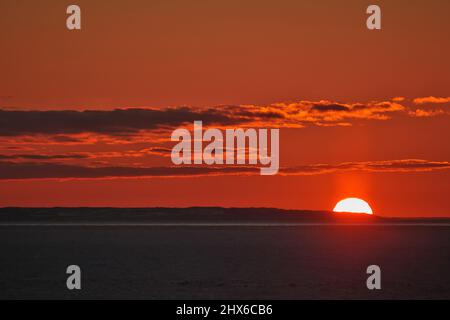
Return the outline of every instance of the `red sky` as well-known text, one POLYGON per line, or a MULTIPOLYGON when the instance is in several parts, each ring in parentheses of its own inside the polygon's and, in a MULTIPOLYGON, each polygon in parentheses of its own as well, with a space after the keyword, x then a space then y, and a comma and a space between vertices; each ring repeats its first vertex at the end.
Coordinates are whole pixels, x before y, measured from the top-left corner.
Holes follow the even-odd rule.
POLYGON ((368 31, 365 25, 367 1, 358 1, 271 1, 76 1, 82 11, 82 31, 68 31, 65 26, 67 2, 61 1, 8 1, 0 2, 0 206, 262 206, 305 209, 331 209, 339 199, 351 196, 366 199, 377 214, 397 216, 450 216, 449 187, 450 151, 448 147, 450 103, 450 41, 449 1, 377 1, 382 10, 382 31, 368 31), (168 153, 173 145, 169 140, 172 129, 191 125, 194 120, 203 120, 206 125, 224 127, 280 127, 280 175, 261 176, 239 170, 233 174, 205 170, 200 176, 193 176, 183 169, 174 174, 168 153))

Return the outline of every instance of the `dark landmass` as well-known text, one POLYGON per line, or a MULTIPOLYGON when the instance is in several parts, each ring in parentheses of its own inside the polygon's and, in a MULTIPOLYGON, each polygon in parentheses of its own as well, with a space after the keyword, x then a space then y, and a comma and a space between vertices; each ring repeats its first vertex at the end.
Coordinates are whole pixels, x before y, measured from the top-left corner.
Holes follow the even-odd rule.
POLYGON ((358 223, 450 223, 450 218, 390 218, 373 215, 341 213, 335 213, 327 211, 287 210, 272 208, 234 208, 212 207, 166 208, 94 208, 90 207, 70 208, 20 208, 11 207, 7 208, 0 208, 0 223, 128 223, 132 224, 141 223, 232 223, 358 223))

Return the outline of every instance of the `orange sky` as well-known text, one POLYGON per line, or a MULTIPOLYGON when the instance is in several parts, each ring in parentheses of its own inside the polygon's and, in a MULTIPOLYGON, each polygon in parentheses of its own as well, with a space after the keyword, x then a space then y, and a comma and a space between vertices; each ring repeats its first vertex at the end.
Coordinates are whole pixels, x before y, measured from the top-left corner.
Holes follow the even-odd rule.
POLYGON ((367 1, 281 1, 172 1, 75 1, 82 8, 82 31, 68 31, 65 26, 65 1, 7 1, 0 4, 0 206, 180 206, 203 205, 232 206, 263 206, 305 209, 331 209, 339 199, 350 196, 360 197, 368 201, 377 214, 402 216, 450 216, 449 187, 450 151, 448 147, 450 100, 450 44, 447 40, 450 32, 450 3, 446 1, 376 1, 382 7, 382 31, 368 31, 365 25, 367 1), (194 120, 202 120, 210 125, 224 127, 251 126, 280 128, 280 174, 271 178, 250 174, 203 174, 199 177, 186 174, 170 175, 170 131, 194 120), (86 169, 107 168, 109 178, 83 174, 86 169), (135 168, 144 168, 158 177, 130 174, 135 168), (119 178, 117 167, 125 168, 119 178))

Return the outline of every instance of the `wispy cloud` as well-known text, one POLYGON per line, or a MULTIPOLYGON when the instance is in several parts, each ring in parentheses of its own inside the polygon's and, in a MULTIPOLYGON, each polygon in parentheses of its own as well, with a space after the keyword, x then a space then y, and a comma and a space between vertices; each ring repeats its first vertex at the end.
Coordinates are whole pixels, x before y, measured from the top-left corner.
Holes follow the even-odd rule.
POLYGON ((330 173, 344 171, 384 172, 426 172, 444 169, 450 169, 450 162, 446 161, 431 161, 419 159, 404 159, 400 160, 373 161, 359 162, 347 162, 336 164, 318 164, 303 166, 287 168, 282 169, 281 172, 287 174, 317 174, 330 173))
POLYGON ((442 115, 446 113, 444 110, 440 109, 434 110, 417 109, 415 110, 409 111, 409 115, 413 117, 432 117, 442 115))
MULTIPOLYGON (((254 166, 184 166, 150 167, 110 166, 94 167, 74 165, 68 165, 52 163, 20 163, 4 161, 0 161, 0 180, 45 179, 90 179, 135 177, 181 177, 227 175, 259 175, 259 168, 254 166)), ((336 164, 314 164, 281 168, 280 175, 311 175, 326 174, 338 172, 358 171, 365 172, 391 172, 395 173, 418 172, 426 172, 450 169, 450 162, 446 161, 430 161, 418 159, 404 159, 400 160, 355 162, 348 162, 336 164)))
POLYGON ((430 96, 428 97, 424 97, 416 98, 413 100, 414 104, 428 104, 426 103, 433 104, 439 104, 446 103, 450 102, 450 97, 438 97, 430 96))

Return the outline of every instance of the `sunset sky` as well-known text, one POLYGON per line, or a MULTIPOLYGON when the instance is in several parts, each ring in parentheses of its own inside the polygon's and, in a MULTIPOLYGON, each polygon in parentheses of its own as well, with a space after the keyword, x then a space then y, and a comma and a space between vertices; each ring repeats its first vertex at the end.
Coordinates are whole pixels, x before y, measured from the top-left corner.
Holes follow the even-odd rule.
POLYGON ((450 216, 450 40, 450 2, 446 0, 421 1, 344 1, 254 0, 178 1, 170 0, 48 1, 5 0, 0 3, 0 206, 171 206, 273 207, 298 209, 331 210, 341 198, 356 197, 366 200, 377 214, 389 216, 450 216), (225 128, 280 128, 280 173, 274 176, 262 176, 252 168, 172 167, 170 134, 175 128, 191 126, 194 120, 202 120, 205 126, 225 128), (371 31, 366 28, 366 6, 377 3, 382 8, 382 30, 371 31), (82 11, 82 31, 69 31, 66 27, 66 9, 69 4, 78 4, 82 11))

